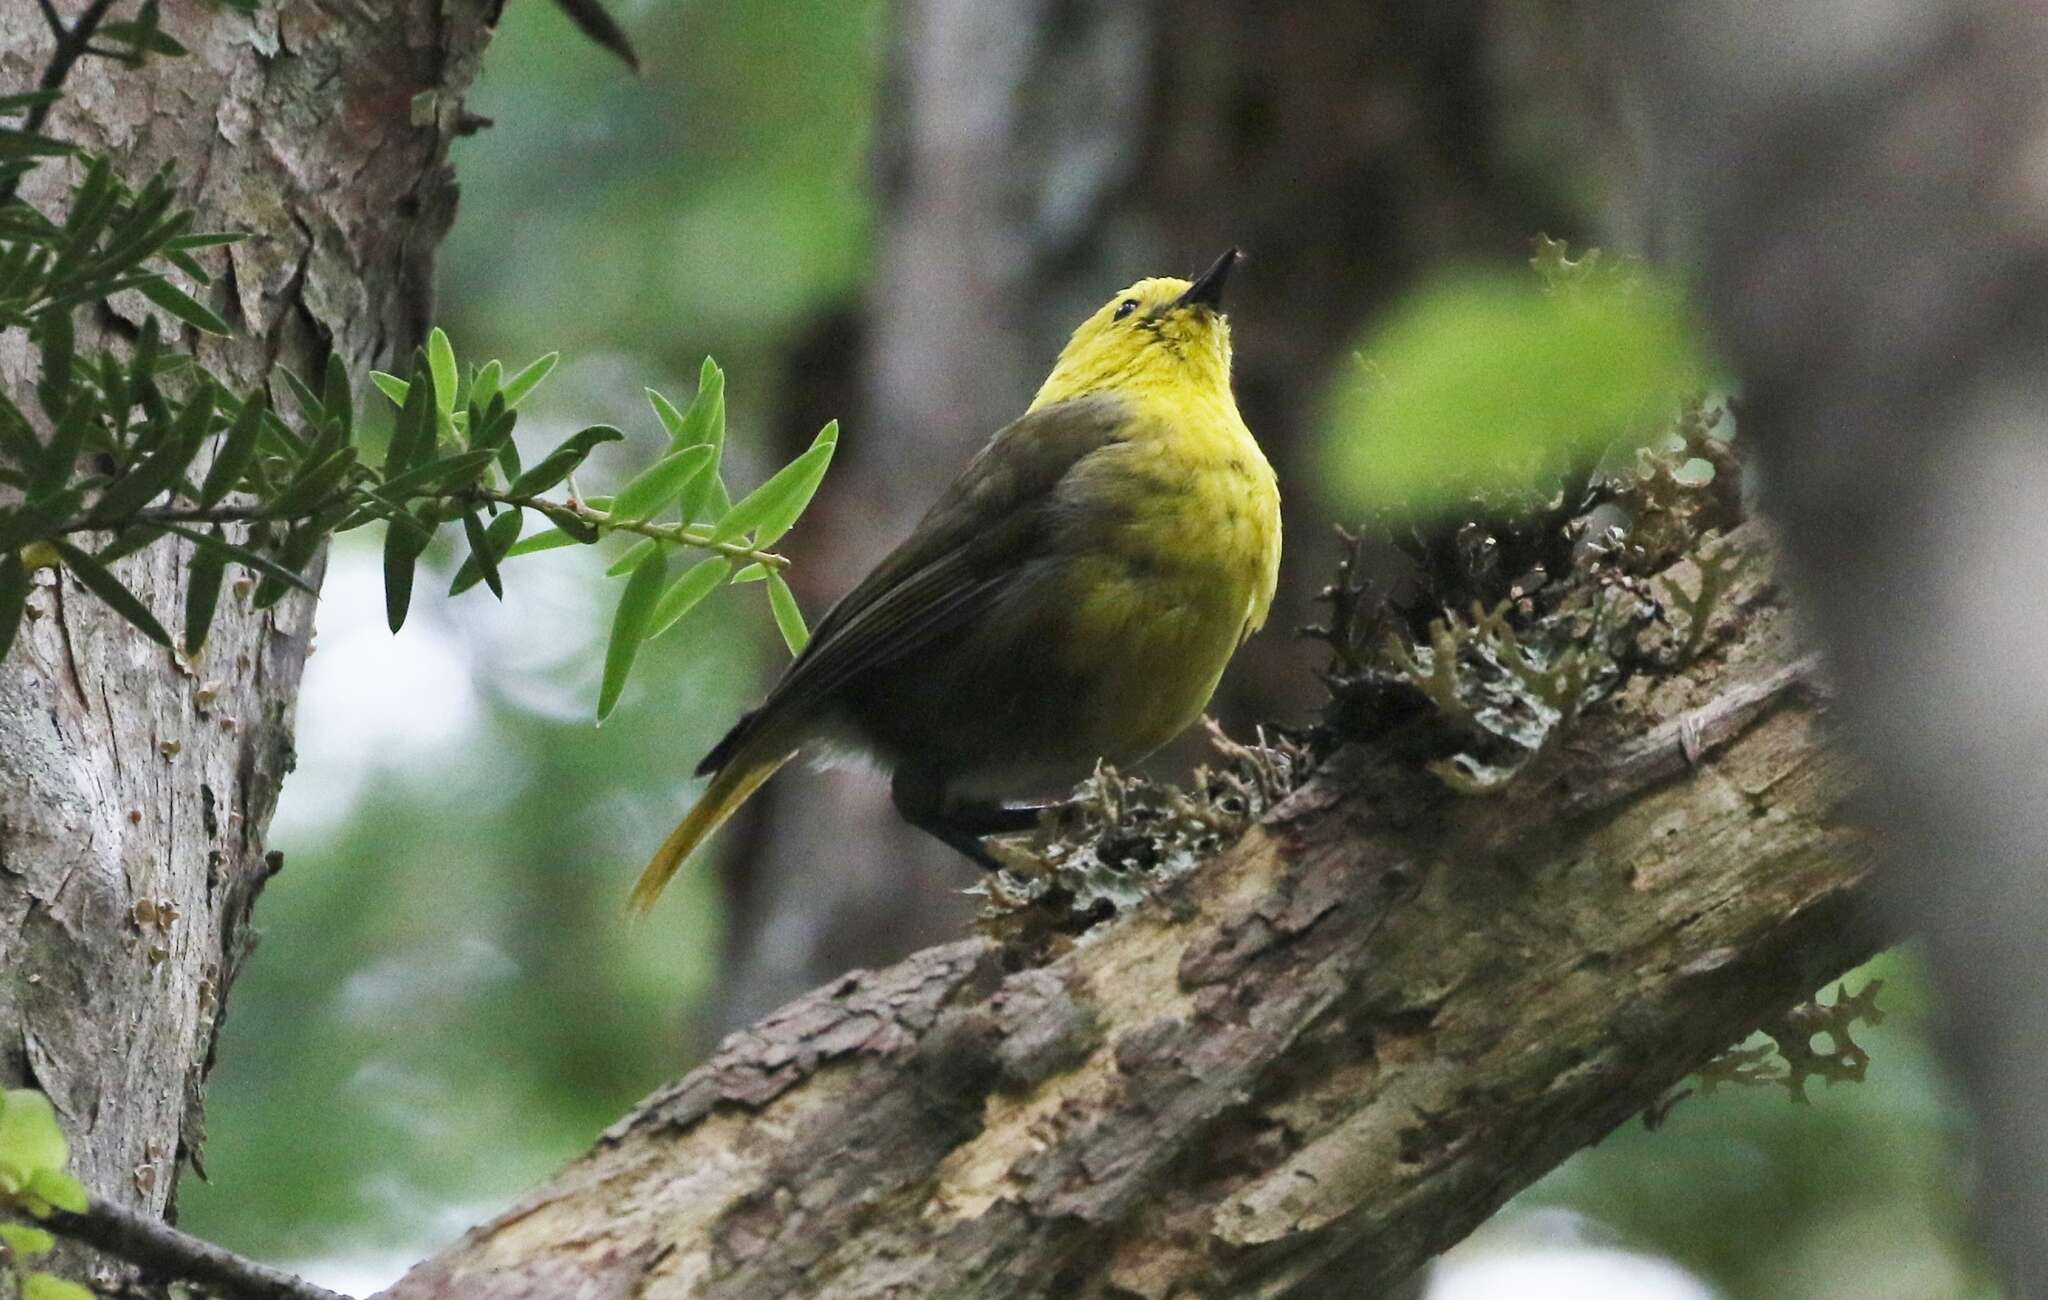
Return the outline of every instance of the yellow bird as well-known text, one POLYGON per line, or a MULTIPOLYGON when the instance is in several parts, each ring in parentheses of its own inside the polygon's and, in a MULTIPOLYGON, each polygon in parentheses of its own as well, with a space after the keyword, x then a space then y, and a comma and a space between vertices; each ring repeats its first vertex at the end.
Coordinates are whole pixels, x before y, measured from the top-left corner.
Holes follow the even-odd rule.
POLYGON ((900 545, 832 609, 758 709, 744 715, 697 769, 712 782, 641 875, 630 900, 635 912, 649 908, 687 855, 804 745, 864 751, 893 773, 892 794, 901 816, 985 866, 995 866, 980 837, 1030 827, 1039 808, 1002 801, 1072 786, 1102 760, 1124 765, 1150 754, 1199 718, 1235 649, 1264 622, 1276 587, 1281 540, 1276 476, 1239 414, 1231 389, 1231 341, 1219 304, 1239 252, 1233 248, 1193 281, 1156 277, 1134 283, 1079 325, 1025 414, 996 433, 900 545))

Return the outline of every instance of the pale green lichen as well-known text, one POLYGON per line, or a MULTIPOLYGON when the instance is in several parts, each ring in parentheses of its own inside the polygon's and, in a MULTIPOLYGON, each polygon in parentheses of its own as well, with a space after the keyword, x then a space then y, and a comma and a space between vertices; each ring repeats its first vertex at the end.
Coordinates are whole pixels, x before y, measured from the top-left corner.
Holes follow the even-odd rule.
POLYGON ((1303 780, 1309 767, 1307 750, 1290 739, 1259 733, 1256 744, 1233 742, 1212 719, 1203 723, 1220 762, 1198 767, 1188 788, 1150 780, 1102 766, 1064 803, 1047 810, 1033 834, 988 843, 1005 866, 969 890, 986 898, 981 917, 984 928, 1009 938, 1051 922, 1054 930, 1076 931, 1131 908, 1227 845, 1303 780))

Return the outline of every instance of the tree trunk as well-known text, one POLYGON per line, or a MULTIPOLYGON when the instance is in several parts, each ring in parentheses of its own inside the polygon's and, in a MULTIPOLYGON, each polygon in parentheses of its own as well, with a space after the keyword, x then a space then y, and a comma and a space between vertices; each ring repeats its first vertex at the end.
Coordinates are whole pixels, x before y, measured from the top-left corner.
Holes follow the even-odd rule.
MULTIPOLYGON (((1518 260, 1535 232, 1578 233, 1548 187, 1502 160, 1495 30, 1524 20, 1475 0, 1425 6, 1300 0, 1278 5, 1062 0, 993 5, 967 0, 904 0, 895 7, 893 52, 878 134, 881 246, 863 330, 862 404, 817 508, 793 543, 804 596, 817 608, 854 585, 996 429, 1021 413, 1070 330, 1114 291, 1143 274, 1190 274, 1233 243, 1249 254, 1231 289, 1240 405, 1284 484, 1288 559, 1269 629, 1239 654, 1214 708, 1232 730, 1305 717, 1316 689, 1311 656, 1292 637, 1335 553, 1315 458, 1320 402, 1365 321, 1428 267, 1459 258, 1518 260)), ((956 930, 972 909, 958 891, 974 877, 957 855, 899 824, 882 783, 860 773, 776 781, 761 795, 754 831, 735 836, 727 873, 731 920, 721 1023, 740 1025, 850 965, 889 961, 956 930)), ((1184 744, 1163 760, 1184 767, 1196 747, 1184 744)))
MULTIPOLYGON (((76 1171, 98 1197, 171 1215, 180 1160, 201 1160, 203 1084, 232 981, 254 940, 249 908, 281 861, 264 850, 264 833, 292 757, 292 710, 314 623, 311 599, 291 597, 265 613, 227 596, 202 654, 188 665, 146 640, 66 577, 43 576, 18 644, 0 667, 0 1082, 47 1091, 72 1141, 76 1171)), ((271 384, 273 403, 289 404, 272 366, 315 374, 332 348, 357 372, 400 356, 419 339, 428 308, 430 253, 452 217, 455 194, 445 152, 490 16, 478 2, 268 7, 247 18, 198 0, 168 0, 162 26, 192 52, 136 72, 90 57, 75 68, 51 132, 114 159, 118 174, 134 181, 171 162, 200 229, 249 231, 254 237, 215 258, 215 283, 196 292, 241 331, 233 339, 194 338, 165 316, 166 337, 185 340, 226 381, 244 390, 271 384)), ((23 88, 39 77, 52 38, 33 0, 0 0, 0 87, 23 88)), ((186 548, 162 543, 120 565, 123 579, 169 627, 179 627, 186 548)), ((132 293, 78 315, 80 347, 121 344, 150 307, 132 293)), ((25 409, 29 353, 18 335, 0 343, 0 378, 25 409)), ((71 180, 63 165, 33 174, 23 196, 47 207, 71 180)))
POLYGON ((2040 577, 2048 543, 2048 171, 2048 17, 2039 6, 1991 1, 1804 7, 1795 32, 1782 12, 1713 0, 1688 6, 1610 6, 1616 65, 1637 71, 1657 154, 1670 160, 1662 200, 1685 219, 1701 258, 1703 297, 1745 382, 1747 428, 1762 448, 1766 505, 1781 515, 1795 574, 1808 582, 1817 628, 1839 669, 1845 713, 1868 761, 1894 849, 1887 882, 1896 914, 1924 931, 1943 1007, 1943 1036, 1980 1127, 1988 1234, 2018 1296, 2048 1296, 2048 1125, 2039 1098, 2048 1063, 2048 761, 2048 587, 2040 577))
POLYGON ((1690 1070, 1876 949, 1866 841, 1846 820, 1853 773, 1819 742, 1825 703, 1767 571, 1767 551, 1753 526, 1729 539, 1746 563, 1708 655, 1678 673, 1642 682, 1584 721, 1554 762, 1491 798, 1455 798, 1403 756, 1399 734, 1346 747, 1231 848, 1101 930, 1038 950, 978 937, 927 950, 888 970, 850 973, 728 1039, 708 1064, 652 1097, 561 1176, 399 1283, 386 1300, 583 1296, 833 1296, 1122 1297, 1383 1295, 1565 1156, 1660 1101, 1690 1070))

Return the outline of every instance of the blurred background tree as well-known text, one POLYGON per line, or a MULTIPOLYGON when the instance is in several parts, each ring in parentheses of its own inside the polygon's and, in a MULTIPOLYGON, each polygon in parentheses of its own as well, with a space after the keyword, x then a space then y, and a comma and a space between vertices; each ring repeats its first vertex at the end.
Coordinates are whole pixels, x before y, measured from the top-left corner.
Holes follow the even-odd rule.
MULTIPOLYGON (((1501 4, 1223 4, 784 0, 771 4, 620 7, 648 74, 632 80, 547 5, 510 6, 470 105, 496 123, 458 148, 463 207, 440 260, 440 319, 467 355, 566 354, 521 434, 543 444, 571 421, 614 420, 651 456, 658 437, 643 407, 611 409, 629 376, 685 393, 706 351, 729 367, 737 483, 785 459, 830 415, 848 420, 840 458, 807 522, 787 540, 801 599, 815 615, 886 549, 975 446, 1027 401, 1033 377, 1105 284, 1188 270, 1229 242, 1250 251, 1237 299, 1240 400, 1280 471, 1290 510, 1286 594, 1216 704, 1229 727, 1298 720, 1316 697, 1315 654, 1287 637, 1334 560, 1317 454, 1336 371, 1390 303, 1459 265, 1521 263, 1537 231, 1643 249, 1654 236, 1607 200, 1606 176, 1632 159, 1623 114, 1546 8, 1501 4)), ((373 551, 335 553, 301 710, 300 762, 272 837, 289 861, 261 911, 265 947, 237 988, 210 1099, 207 1184, 184 1185, 182 1219, 194 1231, 364 1291, 551 1170, 640 1095, 695 1061, 714 1034, 849 966, 888 960, 958 927, 970 872, 899 829, 879 783, 855 774, 787 774, 645 927, 626 929, 618 909, 631 874, 686 801, 685 777, 781 653, 759 602, 731 602, 655 643, 613 722, 588 726, 601 647, 569 554, 535 557, 504 605, 420 603, 402 641, 383 631, 373 551)), ((1474 1257, 1624 1249, 1665 1257, 1727 1297, 1987 1295, 1961 1231, 1959 1119, 1931 1064, 1911 961, 1892 958, 1871 1082, 1792 1107, 1779 1094, 1728 1092, 1683 1103, 1657 1133, 1632 1130, 1573 1160, 1466 1250, 1474 1257)))

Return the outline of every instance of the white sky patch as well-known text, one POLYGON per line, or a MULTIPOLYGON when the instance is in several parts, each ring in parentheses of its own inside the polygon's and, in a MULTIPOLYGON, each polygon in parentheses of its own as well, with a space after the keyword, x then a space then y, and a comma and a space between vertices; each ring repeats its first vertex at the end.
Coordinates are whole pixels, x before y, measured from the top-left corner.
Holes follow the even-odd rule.
POLYGON ((1717 1300, 1716 1292, 1675 1264, 1656 1257, 1601 1247, 1511 1247, 1465 1255, 1455 1254, 1440 1262, 1425 1294, 1425 1300, 1717 1300))
POLYGON ((455 745, 476 727, 480 710, 467 649, 432 612, 431 574, 424 571, 404 631, 395 637, 386 626, 380 551, 357 543, 333 548, 316 616, 316 651, 308 661, 297 716, 297 770, 284 786, 273 836, 285 841, 346 819, 368 775, 379 766, 415 766, 455 745))

